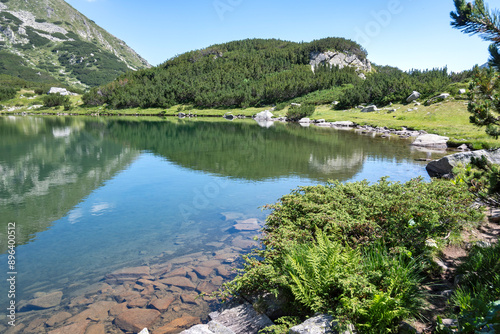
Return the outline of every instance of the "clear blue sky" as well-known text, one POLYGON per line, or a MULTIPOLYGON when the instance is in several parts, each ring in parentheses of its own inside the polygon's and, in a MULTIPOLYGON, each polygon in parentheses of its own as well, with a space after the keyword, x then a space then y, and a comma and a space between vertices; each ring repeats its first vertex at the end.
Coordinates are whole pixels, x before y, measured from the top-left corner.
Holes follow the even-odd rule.
MULTIPOLYGON (((475 36, 468 36, 451 27, 449 13, 454 9, 453 0, 310 0, 306 1, 288 0, 144 0, 140 1, 122 0, 65 0, 71 5, 105 29, 125 42, 153 65, 157 65, 178 54, 219 43, 248 38, 276 38, 293 41, 309 41, 326 37, 342 37, 357 41, 367 49, 369 60, 380 65, 392 65, 404 70, 433 68, 446 66, 453 71, 460 71, 484 64, 488 58, 488 43, 475 36)), ((500 9, 500 0, 486 0, 490 7, 500 9)))

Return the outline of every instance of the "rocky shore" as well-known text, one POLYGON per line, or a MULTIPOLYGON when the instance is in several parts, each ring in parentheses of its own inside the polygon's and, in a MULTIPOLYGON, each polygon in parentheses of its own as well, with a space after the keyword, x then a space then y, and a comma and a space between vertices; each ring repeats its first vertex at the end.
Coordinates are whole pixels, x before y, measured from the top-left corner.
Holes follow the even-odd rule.
POLYGON ((209 295, 220 288, 223 283, 233 278, 236 274, 236 270, 241 264, 241 256, 259 245, 253 238, 263 225, 263 221, 256 218, 245 218, 238 213, 226 212, 225 219, 233 223, 231 228, 238 232, 222 241, 206 244, 203 251, 176 257, 172 254, 163 254, 138 266, 120 269, 106 274, 99 282, 89 285, 76 284, 54 291, 39 291, 34 293, 31 298, 19 301, 16 316, 16 326, 10 326, 6 323, 0 323, 0 332, 8 334, 21 333, 74 334, 107 334, 140 333, 145 327, 151 334, 163 334, 178 333, 190 327, 208 321, 207 315, 219 306, 219 301, 209 295))

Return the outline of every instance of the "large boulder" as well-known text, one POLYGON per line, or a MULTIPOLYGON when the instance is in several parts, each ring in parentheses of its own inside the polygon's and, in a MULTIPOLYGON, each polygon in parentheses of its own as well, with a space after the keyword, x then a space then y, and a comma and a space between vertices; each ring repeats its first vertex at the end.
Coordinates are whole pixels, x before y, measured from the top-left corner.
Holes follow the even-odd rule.
POLYGON ((376 111, 379 109, 375 106, 377 105, 369 105, 365 107, 360 111, 363 112, 371 112, 376 111))
POLYGON ((471 162, 471 158, 481 158, 481 156, 485 156, 487 160, 491 163, 496 164, 500 164, 500 149, 495 150, 482 150, 467 152, 461 152, 446 156, 438 160, 431 161, 426 167, 429 176, 434 177, 452 177, 452 169, 459 165, 466 165, 471 162))
POLYGON ((412 144, 412 145, 421 147, 436 148, 446 148, 447 146, 447 142, 450 138, 446 137, 433 134, 423 134, 418 136, 412 144))
POLYGON ((268 110, 265 110, 255 115, 255 119, 258 120, 271 120, 274 115, 268 110))
POLYGON ((413 101, 419 98, 420 98, 421 94, 417 91, 413 91, 412 93, 406 100, 408 103, 413 101))

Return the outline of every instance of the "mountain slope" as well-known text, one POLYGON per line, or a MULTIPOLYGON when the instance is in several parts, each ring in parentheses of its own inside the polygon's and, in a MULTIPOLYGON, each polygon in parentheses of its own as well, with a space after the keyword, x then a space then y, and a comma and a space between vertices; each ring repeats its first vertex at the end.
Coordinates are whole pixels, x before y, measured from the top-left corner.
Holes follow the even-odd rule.
POLYGON ((94 89, 84 96, 84 102, 89 105, 107 104, 115 108, 143 107, 166 107, 178 104, 190 104, 200 107, 243 107, 274 103, 288 100, 318 90, 360 82, 366 73, 371 72, 371 64, 366 58, 366 51, 357 43, 341 38, 326 38, 308 43, 298 43, 272 39, 250 39, 211 46, 205 49, 188 52, 171 59, 156 67, 135 72, 128 72, 110 84, 94 89))
POLYGON ((62 0, 0 0, 0 74, 8 74, 32 81, 50 81, 51 77, 68 85, 84 87, 100 85, 111 81, 119 75, 129 70, 136 70, 150 67, 147 61, 142 58, 123 42, 107 32, 75 9, 62 0))

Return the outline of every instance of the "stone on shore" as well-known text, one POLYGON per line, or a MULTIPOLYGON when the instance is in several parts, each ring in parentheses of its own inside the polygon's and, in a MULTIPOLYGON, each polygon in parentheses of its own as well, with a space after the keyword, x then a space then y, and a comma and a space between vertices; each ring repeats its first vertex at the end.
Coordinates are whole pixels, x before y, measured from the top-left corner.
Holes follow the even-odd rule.
POLYGON ((265 110, 255 115, 255 119, 258 120, 271 120, 274 115, 268 110, 265 110))
POLYGON ((352 127, 356 124, 354 122, 350 121, 338 121, 331 123, 332 126, 337 127, 352 127))
MULTIPOLYGON (((289 332, 291 334, 315 334, 338 333, 337 329, 337 324, 330 315, 319 315, 305 321, 305 322, 299 325, 292 327, 289 332)), ((350 329, 348 329, 340 334, 350 334, 356 332, 351 324, 350 329)))
POLYGON ((235 333, 248 334, 253 334, 266 327, 273 325, 273 323, 266 315, 257 313, 250 303, 245 303, 236 307, 220 311, 210 313, 209 315, 211 319, 217 322, 231 330, 235 333))
POLYGON ((160 312, 156 310, 150 309, 129 309, 119 315, 115 318, 114 323, 121 329, 126 332, 132 332, 136 333, 140 331, 145 328, 150 327, 160 316, 160 312))
POLYGON ((446 137, 433 134, 423 134, 418 136, 412 144, 412 145, 417 146, 423 147, 438 148, 446 148, 447 146, 447 142, 450 138, 446 137))

